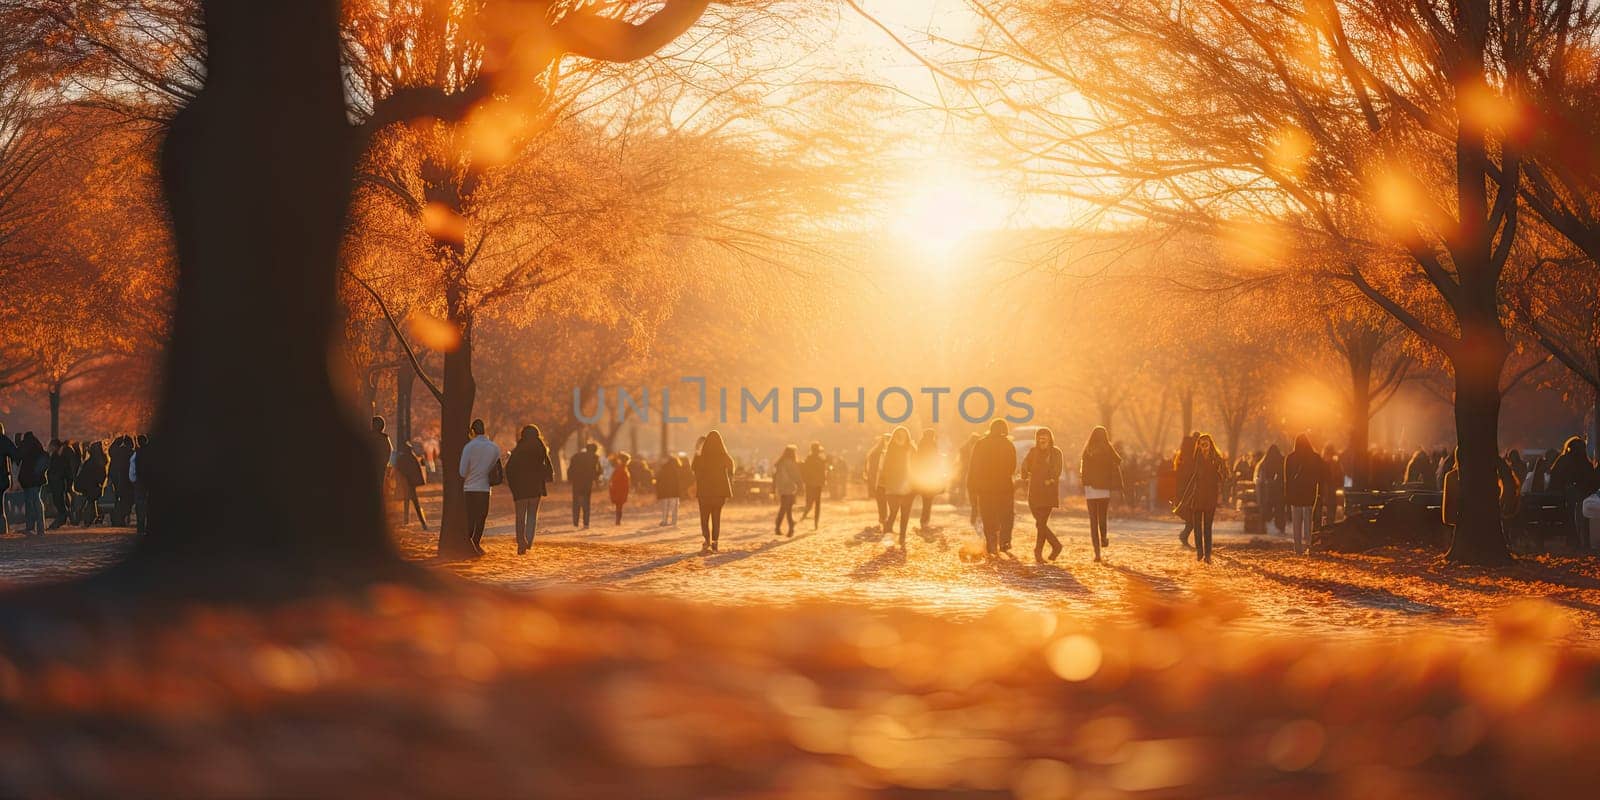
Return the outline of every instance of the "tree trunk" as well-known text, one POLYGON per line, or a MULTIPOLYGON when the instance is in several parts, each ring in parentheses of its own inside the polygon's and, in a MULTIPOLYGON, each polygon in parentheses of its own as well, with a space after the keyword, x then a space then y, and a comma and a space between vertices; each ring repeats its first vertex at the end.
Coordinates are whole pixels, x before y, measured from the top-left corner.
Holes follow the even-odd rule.
POLYGON ((62 386, 58 383, 49 385, 48 392, 49 422, 50 430, 50 441, 60 441, 60 414, 62 395, 62 386))
POLYGON ((1358 347, 1352 347, 1347 352, 1351 381, 1350 426, 1349 437, 1344 464, 1346 474, 1351 477, 1353 486, 1357 488, 1369 488, 1371 484, 1369 448, 1371 417, 1372 413, 1371 378, 1375 355, 1372 351, 1358 347))
POLYGON ((1501 396, 1499 381, 1508 350, 1496 323, 1464 324, 1462 346, 1451 358, 1455 374, 1455 418, 1457 431, 1459 480, 1457 486, 1458 522, 1446 559, 1458 563, 1490 565, 1507 563, 1510 558, 1501 521, 1497 464, 1499 457, 1498 430, 1501 396))
POLYGON ((472 419, 476 387, 472 367, 472 331, 470 322, 463 322, 459 347, 444 354, 444 398, 441 404, 441 468, 443 472, 443 506, 441 516, 438 552, 441 556, 462 557, 477 555, 467 538, 467 521, 464 507, 463 480, 459 474, 460 456, 470 437, 469 429, 472 419))
POLYGON ((149 485, 151 515, 157 521, 125 563, 111 574, 135 588, 170 594, 268 600, 320 589, 347 589, 363 580, 417 574, 397 556, 387 535, 368 438, 334 389, 328 355, 337 317, 336 269, 351 186, 351 148, 341 76, 337 2, 209 3, 205 5, 206 87, 171 123, 162 150, 161 170, 178 260, 175 312, 154 433, 138 464, 149 485), (266 427, 293 433, 289 446, 254 448, 247 459, 222 444, 257 435, 266 427), (308 473, 307 452, 314 454, 315 473, 308 473))
POLYGON ((396 370, 396 402, 394 428, 397 445, 412 440, 412 400, 415 381, 415 372, 408 366, 403 365, 396 370))

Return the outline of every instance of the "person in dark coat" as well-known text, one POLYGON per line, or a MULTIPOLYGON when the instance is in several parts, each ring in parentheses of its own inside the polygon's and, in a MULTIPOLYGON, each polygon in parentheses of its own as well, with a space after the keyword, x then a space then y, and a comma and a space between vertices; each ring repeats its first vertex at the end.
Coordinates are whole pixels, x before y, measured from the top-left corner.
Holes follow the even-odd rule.
POLYGON ((413 508, 419 520, 422 530, 428 531, 428 524, 419 500, 418 489, 427 483, 426 473, 420 454, 420 449, 413 441, 406 441, 396 453, 395 466, 397 489, 402 500, 403 524, 408 523, 410 514, 413 508))
POLYGON ((1228 479, 1228 470, 1225 460, 1217 451, 1210 435, 1201 433, 1196 437, 1192 459, 1192 470, 1187 484, 1180 492, 1179 506, 1186 508, 1195 521, 1195 545, 1197 560, 1207 563, 1211 562, 1214 520, 1223 488, 1228 479))
POLYGON ((1014 487, 1013 478, 1017 464, 1016 448, 1008 436, 1008 427, 1004 419, 996 419, 991 422, 988 434, 975 443, 969 472, 968 489, 978 504, 988 556, 996 556, 1001 552, 1010 552, 1012 528, 1014 523, 1014 487))
MULTIPOLYGON (((1193 474, 1193 465, 1194 443, 1199 434, 1195 432, 1185 436, 1174 459, 1175 484, 1174 488, 1173 507, 1178 510, 1184 522, 1184 526, 1179 535, 1180 543, 1186 548, 1193 547, 1190 543, 1190 536, 1194 530, 1194 519, 1181 513, 1185 507, 1179 503, 1183 490, 1188 486, 1193 474)), ((1241 458, 1237 473, 1242 479, 1250 477, 1252 470, 1247 459, 1241 458)))
POLYGON ((608 489, 609 497, 615 508, 615 525, 620 525, 623 517, 623 510, 630 495, 632 484, 632 474, 629 468, 632 459, 631 455, 625 452, 620 452, 613 455, 613 468, 608 489))
POLYGON ((1110 441, 1107 429, 1098 425, 1091 433, 1081 454, 1080 474, 1086 500, 1095 562, 1101 561, 1101 549, 1109 545, 1107 527, 1110 500, 1113 494, 1123 492, 1125 487, 1122 465, 1122 458, 1110 441))
POLYGON ((132 482, 129 476, 129 465, 134 448, 132 437, 126 435, 115 437, 108 450, 109 468, 108 484, 114 493, 115 500, 111 516, 111 525, 123 528, 129 524, 134 503, 132 482))
POLYGON ((970 475, 971 458, 973 450, 982 437, 979 433, 973 432, 958 452, 958 479, 956 483, 963 497, 969 506, 969 524, 976 528, 979 521, 979 513, 976 499, 968 490, 970 475))
POLYGON ((927 428, 918 442, 912 458, 912 481, 914 494, 921 499, 919 524, 921 530, 928 531, 931 521, 932 506, 937 495, 945 491, 948 479, 945 471, 943 455, 939 451, 937 431, 927 428))
POLYGON ((1406 484, 1414 484, 1425 490, 1436 490, 1440 488, 1439 484, 1436 479, 1436 473, 1440 465, 1434 461, 1425 449, 1419 448, 1406 464, 1402 481, 1406 484))
POLYGON ((773 465, 773 484, 774 492, 779 499, 779 507, 775 523, 775 535, 783 536, 783 525, 786 519, 788 523, 788 537, 793 537, 795 525, 793 510, 798 492, 805 488, 802 468, 797 457, 797 447, 791 444, 786 446, 773 465))
POLYGON ((662 461, 655 473, 655 491, 662 513, 660 526, 676 526, 680 498, 682 490, 679 459, 668 454, 662 461))
MULTIPOLYGON (((1034 552, 1036 562, 1042 563, 1047 559, 1042 552, 1047 541, 1051 545, 1050 561, 1056 560, 1062 549, 1062 543, 1049 527, 1049 518, 1054 509, 1059 506, 1059 482, 1063 467, 1063 456, 1059 448, 1055 446, 1052 431, 1042 426, 1036 433, 1036 443, 1021 463, 1020 475, 1028 487, 1028 504, 1036 525, 1036 541, 1034 552)), ((1096 545, 1096 560, 1098 560, 1098 545, 1096 545)))
POLYGON ((897 518, 899 522, 898 542, 901 549, 905 550, 906 544, 905 540, 911 506, 914 497, 911 469, 914 449, 908 429, 900 425, 893 431, 883 451, 878 472, 878 487, 887 502, 888 514, 884 528, 885 533, 893 532, 897 518))
POLYGON ((581 451, 573 456, 568 465, 567 476, 571 485, 572 497, 573 526, 585 528, 590 526, 591 496, 594 484, 600 478, 602 470, 598 454, 598 445, 591 442, 581 451))
POLYGON ((553 480, 554 472, 547 445, 539 428, 534 424, 522 426, 517 443, 508 458, 505 468, 505 480, 514 502, 518 555, 524 554, 533 546, 538 520, 538 512, 543 499, 547 494, 547 483, 553 480))
POLYGON ((1574 436, 1566 441, 1560 454, 1550 466, 1547 491, 1561 493, 1568 503, 1569 517, 1574 526, 1573 532, 1577 542, 1581 543, 1586 540, 1587 520, 1582 516, 1581 505, 1584 498, 1596 490, 1597 476, 1594 464, 1588 459, 1586 442, 1582 437, 1574 436))
POLYGON ((1282 534, 1287 526, 1287 508, 1283 494, 1284 456, 1278 445, 1273 443, 1256 466, 1254 478, 1257 490, 1257 497, 1264 525, 1268 520, 1274 525, 1278 534, 1282 534))
POLYGON ((1343 488, 1345 475, 1342 463, 1337 450, 1332 444, 1327 444, 1322 454, 1323 466, 1323 481, 1318 494, 1318 501, 1314 515, 1315 526, 1336 522, 1339 491, 1343 488))
POLYGON ((56 516, 49 526, 49 530, 55 530, 67 524, 71 519, 75 504, 75 496, 72 488, 80 466, 77 460, 76 455, 67 442, 52 440, 50 444, 49 462, 46 471, 46 490, 56 511, 56 516))
POLYGON ((719 431, 713 430, 707 435, 699 453, 694 458, 692 469, 696 484, 703 542, 702 554, 718 551, 722 509, 732 494, 732 478, 734 470, 734 463, 719 431))
POLYGON ((823 491, 829 475, 829 464, 821 442, 811 442, 808 455, 800 466, 805 494, 805 503, 800 518, 803 522, 808 516, 812 516, 813 530, 817 530, 820 524, 820 509, 823 491))
POLYGON ((19 466, 20 451, 17 445, 10 437, 6 435, 4 425, 0 423, 0 534, 8 533, 10 529, 10 523, 6 514, 6 504, 3 497, 4 493, 9 491, 12 485, 13 469, 19 466))
POLYGON ((101 521, 99 503, 104 491, 108 475, 109 463, 103 443, 96 440, 88 449, 87 457, 80 468, 73 485, 79 496, 77 517, 80 525, 89 526, 97 524, 101 521))
POLYGON ((1312 528, 1312 518, 1325 477, 1325 466, 1321 457, 1312 446, 1308 436, 1302 433, 1296 439, 1294 449, 1285 459, 1283 494, 1290 510, 1294 547, 1297 554, 1304 553, 1305 547, 1309 545, 1312 528))
POLYGON ((44 513, 41 498, 41 492, 46 483, 49 456, 35 434, 30 431, 24 433, 18 446, 19 460, 17 480, 24 493, 25 523, 25 535, 41 535, 45 533, 44 513))
POLYGON ((653 488, 656 478, 647 460, 641 457, 632 457, 628 464, 631 491, 637 494, 641 494, 653 488))
POLYGON ((888 505, 886 496, 880 491, 879 470, 881 466, 883 453, 888 443, 889 436, 880 434, 875 439, 866 456, 863 474, 869 494, 873 497, 876 503, 878 515, 878 526, 881 531, 886 531, 888 516, 888 505))

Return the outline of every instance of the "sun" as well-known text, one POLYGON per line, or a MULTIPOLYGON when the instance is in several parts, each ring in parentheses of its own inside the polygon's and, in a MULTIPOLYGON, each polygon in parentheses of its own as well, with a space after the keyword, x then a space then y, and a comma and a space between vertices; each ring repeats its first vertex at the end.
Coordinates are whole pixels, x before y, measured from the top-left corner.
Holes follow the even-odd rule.
POLYGON ((891 229, 897 237, 925 256, 944 259, 959 251, 975 234, 1004 227, 1006 219, 1006 204, 999 193, 972 171, 950 164, 938 164, 928 170, 908 178, 900 188, 891 223, 891 229))

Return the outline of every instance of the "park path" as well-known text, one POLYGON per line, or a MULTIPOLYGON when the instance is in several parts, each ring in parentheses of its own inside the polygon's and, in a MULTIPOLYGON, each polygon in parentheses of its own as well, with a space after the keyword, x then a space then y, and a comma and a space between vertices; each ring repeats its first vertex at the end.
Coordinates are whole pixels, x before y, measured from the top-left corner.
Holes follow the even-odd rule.
POLYGON ((772 506, 730 506, 725 513, 721 552, 701 557, 698 524, 690 503, 676 528, 660 526, 654 506, 627 512, 621 525, 598 513, 588 530, 573 529, 565 497, 548 498, 535 549, 517 557, 510 513, 493 514, 485 539, 485 558, 445 563, 433 557, 434 536, 407 526, 398 532, 406 553, 474 580, 520 590, 583 586, 650 593, 714 604, 842 603, 879 608, 907 608, 959 619, 980 617, 1000 605, 1057 611, 1105 620, 1136 622, 1158 614, 1191 613, 1212 617, 1236 628, 1329 635, 1404 636, 1421 630, 1465 637, 1484 634, 1502 608, 1535 597, 1557 605, 1574 639, 1600 641, 1600 566, 1594 558, 1549 555, 1524 559, 1512 568, 1491 571, 1442 565, 1434 552, 1389 547, 1372 553, 1295 556, 1286 538, 1247 536, 1238 521, 1220 522, 1212 565, 1199 564, 1175 539, 1180 525, 1168 519, 1114 519, 1105 564, 1093 564, 1083 512, 1072 509, 1057 511, 1052 527, 1067 547, 1056 564, 1034 564, 1032 521, 1020 507, 1013 560, 971 560, 981 546, 963 511, 940 505, 928 532, 911 531, 905 554, 875 530, 875 511, 865 502, 828 502, 820 529, 803 522, 793 539, 772 535, 772 506))
MULTIPOLYGON (((1105 564, 1092 564, 1085 517, 1079 509, 1058 510, 1052 526, 1067 546, 1058 562, 1039 566, 1032 561, 1032 523, 1020 512, 1013 560, 971 560, 981 546, 963 511, 938 505, 930 531, 909 533, 907 554, 875 530, 875 511, 864 502, 827 502, 820 529, 803 522, 794 538, 772 536, 771 506, 734 505, 725 514, 721 552, 703 557, 692 502, 675 528, 659 526, 654 505, 628 511, 620 526, 598 513, 587 531, 572 528, 565 496, 548 498, 536 547, 517 557, 508 501, 497 496, 481 559, 445 562, 434 556, 435 535, 408 524, 396 529, 397 542, 407 556, 474 581, 522 592, 581 587, 661 595, 709 604, 774 605, 825 602, 881 609, 904 608, 956 619, 975 619, 1000 606, 1047 610, 1098 620, 1135 623, 1180 613, 1215 619, 1235 629, 1334 636, 1405 636, 1420 632, 1472 637, 1489 633, 1503 608, 1534 598, 1553 604, 1573 640, 1600 643, 1600 558, 1551 555, 1521 558, 1513 567, 1491 570, 1445 566, 1434 552, 1395 546, 1368 553, 1295 555, 1284 538, 1246 536, 1237 521, 1220 522, 1213 565, 1198 564, 1176 541, 1177 524, 1169 519, 1114 519, 1105 564)), ((0 587, 65 579, 113 564, 133 540, 128 529, 68 529, 30 540, 13 534, 0 538, 0 587)))

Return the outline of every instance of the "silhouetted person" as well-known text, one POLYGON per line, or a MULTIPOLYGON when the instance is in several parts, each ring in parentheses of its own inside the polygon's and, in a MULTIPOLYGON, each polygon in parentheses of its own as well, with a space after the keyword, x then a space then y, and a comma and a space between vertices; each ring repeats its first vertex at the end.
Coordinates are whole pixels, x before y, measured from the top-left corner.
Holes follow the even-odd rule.
POLYGON ((12 484, 13 470, 20 466, 20 451, 16 443, 10 437, 5 435, 4 425, 0 423, 0 534, 9 533, 10 529, 10 522, 7 517, 6 504, 4 500, 4 494, 10 490, 12 484))
POLYGON ((623 511, 631 492, 632 486, 631 455, 625 452, 619 452, 613 456, 613 468, 609 485, 609 497, 615 508, 615 525, 620 525, 622 521, 623 511))
POLYGON ((417 445, 408 440, 396 451, 395 466, 397 488, 402 499, 403 524, 409 521, 410 512, 414 509, 422 530, 428 531, 427 521, 420 503, 419 488, 427 483, 426 472, 417 445))
POLYGON ((45 531, 44 514, 41 497, 41 490, 45 484, 49 458, 40 442, 32 431, 24 432, 18 448, 19 454, 18 483, 24 492, 25 526, 24 533, 28 535, 43 535, 45 531))
POLYGON ((1096 562, 1101 560, 1101 549, 1109 544, 1107 527, 1110 502, 1113 495, 1125 490, 1121 456, 1111 444, 1107 430, 1102 425, 1092 429, 1081 455, 1080 471, 1089 519, 1090 536, 1096 562))
POLYGON ((655 473, 655 490, 661 513, 660 526, 676 526, 679 507, 679 501, 682 488, 679 461, 674 457, 669 455, 664 458, 655 473))
POLYGON ((1338 492, 1343 488, 1345 474, 1338 450, 1331 444, 1325 446, 1322 456, 1323 466, 1323 479, 1319 490, 1314 522, 1316 526, 1335 523, 1337 517, 1338 492))
POLYGON ((109 485, 115 497, 111 518, 111 525, 123 528, 129 524, 134 503, 132 482, 129 476, 129 465, 134 449, 133 438, 125 434, 115 438, 108 449, 109 467, 109 485))
POLYGON ((1524 480, 1522 490, 1524 494, 1542 493, 1548 491, 1548 477, 1550 466, 1553 461, 1550 453, 1546 452, 1537 458, 1524 480))
POLYGON ((889 440, 888 435, 880 434, 874 438, 874 442, 867 454, 863 473, 869 495, 875 500, 877 509, 879 530, 885 532, 888 516, 888 500, 880 489, 879 473, 881 468, 883 455, 889 440))
MULTIPOLYGON (((797 494, 802 488, 809 489, 804 480, 802 468, 797 458, 797 447, 791 444, 786 446, 773 465, 773 480, 774 492, 780 501, 775 524, 775 535, 783 535, 783 526, 786 519, 788 524, 788 537, 794 536, 795 520, 793 512, 797 494)), ((820 486, 818 493, 820 499, 820 486)))
POLYGON ((1285 531, 1287 520, 1287 509, 1283 493, 1284 455, 1275 442, 1269 448, 1257 464, 1254 478, 1257 490, 1257 498, 1264 525, 1270 521, 1280 534, 1285 531))
MULTIPOLYGON (((1193 476, 1194 464, 1194 443, 1199 434, 1195 432, 1185 436, 1174 459, 1175 487, 1174 506, 1185 524, 1179 535, 1180 543, 1185 547, 1191 547, 1190 536, 1195 528, 1195 523, 1189 507, 1177 502, 1182 498, 1182 494, 1189 485, 1193 476)), ((1252 466, 1248 460, 1241 458, 1236 474, 1242 479, 1247 478, 1252 474, 1252 466)))
MULTIPOLYGON (((1036 527, 1036 541, 1034 552, 1036 561, 1042 563, 1046 560, 1042 550, 1047 542, 1051 545, 1050 561, 1055 561, 1062 549, 1062 543, 1049 527, 1049 516, 1059 504, 1059 481, 1063 468, 1063 454, 1054 443, 1053 434, 1047 427, 1037 430, 1035 447, 1030 450, 1021 463, 1020 476, 1028 483, 1027 499, 1036 527)), ((1096 560, 1100 560, 1098 541, 1095 546, 1096 560)))
POLYGON ((389 468, 394 465, 395 455, 392 441, 385 431, 386 427, 386 420, 381 416, 372 416, 371 422, 373 457, 374 466, 380 479, 381 488, 389 468))
POLYGON ((49 530, 55 530, 67 524, 70 520, 75 507, 73 485, 80 466, 75 452, 69 447, 67 442, 52 440, 50 444, 49 460, 46 472, 46 490, 56 511, 55 519, 49 525, 49 530))
POLYGON ((919 523, 920 529, 926 531, 930 526, 932 505, 937 495, 945 491, 947 479, 945 475, 943 457, 939 450, 937 432, 932 429, 925 429, 918 443, 913 457, 912 470, 913 489, 921 501, 919 523))
POLYGON ((1438 490, 1440 486, 1436 479, 1436 472, 1439 466, 1423 447, 1418 449, 1407 463, 1405 467, 1402 483, 1418 486, 1425 490, 1438 490))
POLYGON ((905 550, 908 521, 913 498, 913 487, 911 474, 913 447, 909 431, 903 426, 894 429, 884 449, 878 474, 879 488, 887 503, 888 513, 884 529, 886 533, 893 531, 897 518, 899 522, 898 541, 901 549, 905 550))
POLYGON ((1587 523, 1581 512, 1581 505, 1584 498, 1595 491, 1597 482, 1595 467, 1588 458, 1585 439, 1574 435, 1566 441, 1560 454, 1551 465, 1548 478, 1548 491, 1561 493, 1566 501, 1575 539, 1580 545, 1586 541, 1587 523))
POLYGON ((129 470, 129 476, 133 485, 134 497, 134 509, 136 521, 136 532, 142 535, 149 532, 148 493, 148 483, 141 475, 139 469, 139 458, 149 441, 147 435, 141 434, 135 438, 135 448, 133 453, 130 457, 129 470))
POLYGON ((500 448, 486 436, 484 420, 474 419, 469 427, 473 437, 463 448, 458 472, 463 481, 464 504, 468 523, 468 541, 479 556, 484 553, 481 543, 489 510, 492 485, 497 482, 495 473, 500 472, 500 448))
POLYGON ((695 456, 692 467, 697 489, 701 528, 704 541, 701 554, 718 551, 722 509, 732 494, 732 478, 734 470, 734 463, 719 431, 713 430, 706 436, 699 453, 695 456))
POLYGON ((104 492, 107 479, 109 463, 103 442, 96 441, 90 445, 73 485, 78 497, 77 519, 80 525, 87 526, 97 525, 101 520, 99 502, 104 492))
POLYGON ((969 525, 977 526, 979 519, 979 513, 975 496, 969 492, 971 459, 973 449, 982 437, 979 433, 973 432, 958 451, 959 468, 957 484, 969 507, 969 525))
POLYGON ((808 515, 812 516, 814 530, 818 529, 820 522, 820 510, 823 490, 827 482, 829 471, 829 464, 820 442, 811 442, 809 454, 801 465, 800 470, 805 492, 805 503, 800 519, 805 520, 808 515))
POLYGON ((542 500, 547 494, 547 483, 553 480, 554 472, 547 445, 537 425, 528 424, 520 430, 518 440, 506 462, 505 470, 506 482, 513 497, 518 554, 523 555, 534 543, 542 500))
POLYGON ((991 556, 1010 551, 1012 530, 1014 522, 1014 487, 1013 478, 1017 464, 1016 448, 1008 436, 1008 427, 1004 419, 996 419, 991 422, 988 433, 974 445, 969 474, 968 489, 978 505, 984 533, 987 554, 991 556))
POLYGON ((1191 474, 1188 483, 1180 493, 1180 506, 1186 505, 1195 520, 1195 547, 1197 560, 1211 563, 1214 519, 1223 487, 1228 478, 1227 464, 1216 450, 1210 434, 1200 434, 1195 440, 1191 474))
POLYGON ((1296 438, 1294 450, 1285 458, 1283 493, 1290 512, 1294 547, 1297 554, 1302 554, 1310 543, 1313 526, 1313 514, 1325 477, 1325 464, 1312 445, 1308 436, 1302 433, 1296 438))
POLYGON ((594 484, 600 477, 602 471, 596 442, 587 444, 583 450, 573 456, 568 465, 567 476, 571 484, 572 502, 573 526, 585 528, 590 527, 591 497, 594 484))

